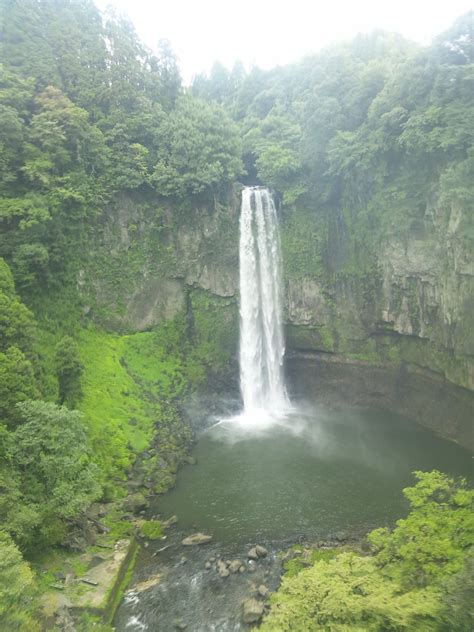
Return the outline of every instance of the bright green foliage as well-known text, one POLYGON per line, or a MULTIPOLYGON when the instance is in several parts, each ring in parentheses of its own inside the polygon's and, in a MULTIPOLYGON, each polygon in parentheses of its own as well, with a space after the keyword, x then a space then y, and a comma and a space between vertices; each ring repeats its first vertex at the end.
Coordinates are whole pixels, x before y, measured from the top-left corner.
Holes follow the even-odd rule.
POLYGON ((463 482, 459 483, 435 470, 429 474, 418 472, 414 473, 419 481, 415 487, 403 491, 413 509, 407 518, 398 521, 395 529, 391 532, 386 529, 375 530, 369 536, 369 540, 375 550, 377 563, 382 572, 405 588, 427 585, 448 575, 461 571, 465 552, 468 547, 474 545, 474 492, 467 490, 463 482))
POLYGON ((268 144, 260 152, 256 162, 256 166, 260 177, 262 181, 274 187, 278 190, 284 190, 284 202, 290 204, 294 202, 304 190, 301 186, 294 185, 292 181, 296 178, 301 171, 301 164, 295 151, 275 144, 268 144))
MULTIPOLYGON (((137 454, 148 447, 154 434, 159 444, 172 461, 180 455, 184 456, 190 438, 188 429, 181 421, 174 401, 190 389, 201 383, 205 376, 204 365, 206 358, 203 354, 195 354, 187 337, 185 319, 178 317, 153 331, 121 336, 91 328, 82 331, 78 339, 80 359, 84 366, 82 382, 83 396, 79 404, 80 410, 84 413, 95 461, 100 468, 104 480, 124 476, 124 469, 134 461, 137 454)), ((171 469, 176 471, 177 463, 171 469)))
POLYGON ((156 520, 150 520, 142 523, 139 528, 141 536, 150 540, 154 540, 162 538, 162 529, 161 522, 156 520))
POLYGON ((335 548, 321 549, 312 550, 309 558, 305 556, 302 556, 303 550, 295 545, 294 550, 294 557, 293 557, 284 563, 285 575, 287 577, 292 577, 296 575, 304 568, 314 564, 315 562, 324 561, 329 561, 342 551, 335 548))
POLYGON ((39 626, 27 613, 33 587, 33 574, 28 564, 22 558, 20 551, 6 532, 0 530, 0 620, 3 629, 18 632, 34 632, 39 630, 39 626))
POLYGON ((27 548, 40 542, 47 545, 53 544, 63 539, 68 520, 73 519, 100 495, 97 467, 91 463, 85 430, 80 413, 50 403, 30 401, 18 404, 22 422, 11 436, 6 451, 7 461, 11 470, 12 484, 5 480, 8 487, 2 502, 2 513, 5 517, 5 527, 22 546, 27 548))
POLYGON ((383 579, 377 573, 373 558, 362 558, 353 554, 345 553, 328 562, 319 562, 309 569, 303 570, 293 578, 283 579, 281 588, 273 599, 271 612, 262 626, 262 630, 276 632, 284 631, 307 632, 318 630, 344 631, 355 630, 363 632, 389 629, 404 630, 431 631, 440 608, 436 593, 430 588, 399 594, 397 585, 383 579))
POLYGON ((152 436, 154 421, 157 413, 152 402, 147 399, 145 391, 155 393, 159 384, 169 385, 175 376, 181 381, 181 377, 174 362, 174 358, 167 358, 164 362, 160 362, 158 357, 153 357, 153 335, 148 333, 128 336, 119 336, 97 330, 91 329, 83 332, 79 339, 79 353, 84 366, 83 387, 83 397, 79 407, 84 413, 95 458, 102 471, 107 477, 117 476, 122 477, 124 468, 132 462, 136 454, 147 447, 152 436))
POLYGON ((69 336, 63 336, 56 347, 56 357, 57 375, 59 387, 59 404, 65 404, 70 408, 74 408, 82 396, 81 377, 84 368, 80 360, 77 346, 75 341, 69 336))
POLYGON ((308 632, 314 630, 342 631, 357 630, 363 631, 402 630, 430 631, 450 629, 467 630, 463 625, 472 621, 472 610, 467 600, 472 591, 472 556, 468 557, 474 543, 474 525, 473 520, 474 492, 467 489, 464 481, 456 481, 436 471, 429 473, 416 472, 419 483, 403 491, 413 507, 407 518, 399 521, 393 530, 381 529, 372 532, 368 537, 374 548, 372 556, 362 557, 353 553, 342 553, 327 561, 317 561, 312 567, 285 576, 279 589, 272 599, 271 611, 260 629, 270 632, 308 632), (446 622, 454 627, 445 628, 446 622))

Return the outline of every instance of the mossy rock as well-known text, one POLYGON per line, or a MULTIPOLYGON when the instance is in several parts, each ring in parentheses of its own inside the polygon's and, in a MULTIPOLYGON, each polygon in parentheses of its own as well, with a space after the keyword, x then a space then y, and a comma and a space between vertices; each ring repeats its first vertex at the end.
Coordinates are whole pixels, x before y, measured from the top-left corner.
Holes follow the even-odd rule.
POLYGON ((124 499, 123 506, 125 510, 135 513, 145 510, 148 506, 148 502, 145 497, 141 492, 137 492, 130 495, 124 499))
POLYGON ((142 521, 139 526, 139 530, 140 536, 149 540, 156 540, 162 538, 162 523, 157 520, 142 521))

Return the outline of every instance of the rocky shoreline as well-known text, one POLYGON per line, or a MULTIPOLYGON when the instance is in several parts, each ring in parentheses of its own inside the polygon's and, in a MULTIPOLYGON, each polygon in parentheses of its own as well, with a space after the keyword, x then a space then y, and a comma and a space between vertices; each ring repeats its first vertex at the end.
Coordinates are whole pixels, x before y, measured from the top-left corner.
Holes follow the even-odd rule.
POLYGON ((137 566, 129 588, 114 620, 115 630, 132 630, 158 629, 227 632, 243 630, 258 623, 268 611, 271 594, 278 588, 284 572, 311 565, 318 554, 327 555, 348 548, 360 550, 362 534, 335 533, 316 541, 307 541, 303 536, 290 541, 257 543, 246 545, 232 545, 215 542, 210 533, 183 533, 179 528, 179 521, 174 520, 160 542, 144 541, 137 566))

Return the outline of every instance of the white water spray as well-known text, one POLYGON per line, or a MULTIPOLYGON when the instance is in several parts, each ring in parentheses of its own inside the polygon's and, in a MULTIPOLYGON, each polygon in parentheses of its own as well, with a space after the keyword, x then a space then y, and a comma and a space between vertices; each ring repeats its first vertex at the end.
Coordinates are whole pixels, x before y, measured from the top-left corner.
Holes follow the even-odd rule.
POLYGON ((281 289, 281 254, 277 214, 271 194, 266 188, 248 187, 243 190, 240 224, 240 383, 244 406, 244 417, 252 418, 263 413, 272 417, 281 415, 289 406, 283 375, 284 340, 282 322, 281 289))

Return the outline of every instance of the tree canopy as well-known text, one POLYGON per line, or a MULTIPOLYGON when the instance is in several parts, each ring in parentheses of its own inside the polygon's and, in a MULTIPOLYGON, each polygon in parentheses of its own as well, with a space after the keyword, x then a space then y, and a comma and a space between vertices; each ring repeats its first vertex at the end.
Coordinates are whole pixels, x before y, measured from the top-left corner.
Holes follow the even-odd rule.
POLYGON ((474 492, 467 489, 465 481, 458 481, 435 471, 430 473, 416 472, 418 484, 403 491, 412 506, 407 518, 399 520, 394 529, 380 529, 370 532, 368 539, 372 546, 372 554, 364 556, 351 552, 342 553, 328 561, 321 561, 293 576, 284 577, 280 588, 272 598, 270 613, 265 619, 261 629, 266 632, 305 632, 320 630, 336 631, 355 630, 365 631, 400 630, 434 631, 471 629, 474 619, 471 598, 474 588, 472 570, 474 537, 474 492))

